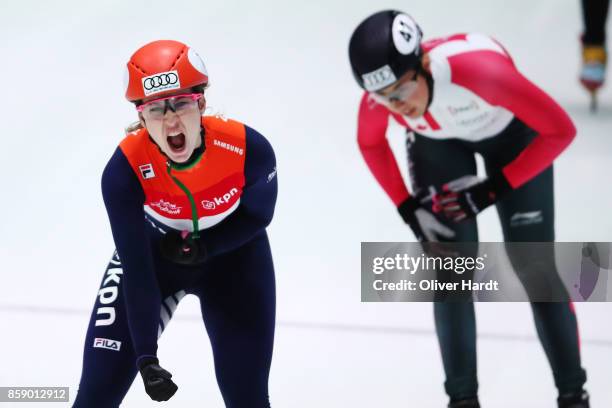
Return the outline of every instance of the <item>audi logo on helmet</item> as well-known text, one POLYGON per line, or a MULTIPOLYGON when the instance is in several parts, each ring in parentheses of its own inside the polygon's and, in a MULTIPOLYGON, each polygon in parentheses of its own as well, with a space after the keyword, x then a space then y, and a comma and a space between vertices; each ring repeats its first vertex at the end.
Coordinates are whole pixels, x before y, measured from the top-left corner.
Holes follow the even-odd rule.
POLYGON ((172 71, 164 72, 142 78, 142 84, 145 96, 148 96, 160 92, 180 88, 180 82, 178 72, 176 70, 172 71))
POLYGON ((145 90, 149 90, 163 86, 175 84, 178 80, 178 76, 173 72, 172 73, 157 75, 152 77, 148 77, 143 80, 143 85, 145 90))

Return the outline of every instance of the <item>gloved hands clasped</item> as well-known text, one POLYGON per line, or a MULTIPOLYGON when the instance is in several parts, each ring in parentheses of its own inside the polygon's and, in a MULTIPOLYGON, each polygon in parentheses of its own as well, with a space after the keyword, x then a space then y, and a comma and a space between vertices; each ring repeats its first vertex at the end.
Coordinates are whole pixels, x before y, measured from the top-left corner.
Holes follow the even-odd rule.
POLYGON ((464 176, 454 180, 444 185, 441 192, 434 195, 432 208, 435 213, 440 213, 451 221, 458 222, 475 216, 489 206, 495 203, 511 190, 512 188, 504 176, 500 173, 483 180, 473 175, 464 176))
POLYGON ((176 384, 171 380, 172 374, 161 367, 160 368, 158 359, 154 357, 144 357, 138 360, 138 368, 142 376, 146 392, 150 396, 152 400, 159 401, 167 401, 175 394, 178 388, 176 384))
POLYGON ((193 235, 187 231, 176 231, 172 230, 167 232, 161 240, 160 247, 162 255, 167 259, 178 264, 189 265, 200 263, 206 259, 206 252, 204 247, 199 238, 193 238, 193 235))
POLYGON ((411 196, 398 205, 398 211, 403 219, 411 228, 418 240, 424 242, 435 242, 441 239, 452 239, 455 235, 454 231, 439 221, 435 214, 439 214, 450 221, 459 222, 475 216, 489 206, 495 203, 513 189, 501 172, 483 180, 474 175, 467 175, 451 181, 442 186, 442 191, 425 196, 421 195, 411 196))

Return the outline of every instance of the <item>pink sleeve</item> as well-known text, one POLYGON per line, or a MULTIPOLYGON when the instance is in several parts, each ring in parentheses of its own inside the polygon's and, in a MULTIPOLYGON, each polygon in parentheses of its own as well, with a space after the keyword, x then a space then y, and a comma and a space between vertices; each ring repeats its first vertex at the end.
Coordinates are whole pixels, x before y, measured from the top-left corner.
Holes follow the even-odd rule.
POLYGON ((538 133, 537 137, 511 162, 502 169, 504 175, 513 188, 521 186, 551 165, 554 160, 571 142, 576 134, 576 130, 569 116, 553 99, 527 79, 518 71, 508 57, 493 51, 475 51, 449 57, 453 82, 472 91, 491 104, 503 107, 511 112, 523 122, 538 133))
POLYGON ((360 150, 370 170, 376 179, 396 206, 409 197, 409 193, 402 177, 397 163, 386 137, 386 134, 390 112, 383 106, 368 100, 368 94, 364 93, 360 105, 358 119, 358 142, 360 150))

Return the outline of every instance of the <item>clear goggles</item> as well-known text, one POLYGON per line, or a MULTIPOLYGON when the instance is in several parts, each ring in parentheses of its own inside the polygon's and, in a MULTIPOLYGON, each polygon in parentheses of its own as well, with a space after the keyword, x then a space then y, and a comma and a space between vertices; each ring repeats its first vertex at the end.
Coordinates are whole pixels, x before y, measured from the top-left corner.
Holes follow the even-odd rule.
POLYGON ((136 107, 137 111, 141 113, 145 119, 152 120, 162 120, 169 109, 176 114, 181 115, 192 112, 198 108, 198 100, 203 97, 203 93, 192 93, 190 94, 183 94, 171 96, 153 100, 140 105, 136 107))
POLYGON ((383 94, 379 92, 371 92, 370 95, 376 102, 385 105, 390 105, 401 102, 407 100, 413 96, 418 88, 418 75, 419 71, 417 70, 412 78, 400 85, 395 89, 389 93, 383 94))

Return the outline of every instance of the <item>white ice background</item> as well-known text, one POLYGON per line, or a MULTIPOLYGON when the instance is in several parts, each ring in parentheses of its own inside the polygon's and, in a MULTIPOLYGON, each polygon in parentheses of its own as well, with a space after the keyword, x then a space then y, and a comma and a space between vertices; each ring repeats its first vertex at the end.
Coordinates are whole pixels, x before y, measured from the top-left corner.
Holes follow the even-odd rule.
MULTIPOLYGON (((278 323, 270 384, 272 406, 290 408, 323 407, 444 407, 446 402, 442 384, 444 380, 430 304, 360 304, 360 241, 409 241, 413 237, 365 166, 356 145, 356 113, 360 92, 351 75, 347 59, 347 41, 354 27, 370 13, 385 8, 401 8, 416 17, 428 37, 476 30, 493 35, 509 49, 521 71, 560 102, 575 121, 579 132, 574 144, 554 163, 558 241, 612 241, 612 194, 609 161, 612 156, 612 95, 608 86, 600 94, 600 112, 589 114, 587 94, 578 85, 580 19, 579 0, 528 0, 398 1, 67 1, 25 1, 0 3, 0 110, 2 114, 1 176, 4 187, 0 207, 4 220, 0 229, 0 386, 69 386, 73 400, 80 376, 83 342, 89 314, 113 244, 99 186, 102 169, 123 136, 123 127, 137 116, 123 96, 122 72, 131 53, 146 42, 166 38, 182 40, 196 49, 206 62, 212 85, 208 94, 209 106, 257 129, 271 141, 277 153, 280 192, 275 218, 269 229, 277 273, 278 323)), ((536 337, 528 304, 477 304, 479 368, 482 404, 486 407, 553 407, 556 394, 548 364, 536 337)), ((173 373, 180 390, 166 407, 223 407, 215 381, 209 344, 194 297, 183 301, 158 347, 162 364, 173 373)), ((610 380, 612 345, 611 304, 577 304, 582 340, 582 356, 594 408, 612 407, 610 380)), ((490 209, 479 217, 482 241, 502 239, 495 211, 490 209)), ((138 377, 122 405, 128 407, 159 406, 148 398, 138 377)), ((397 126, 388 135, 402 162, 403 134, 397 126)))

